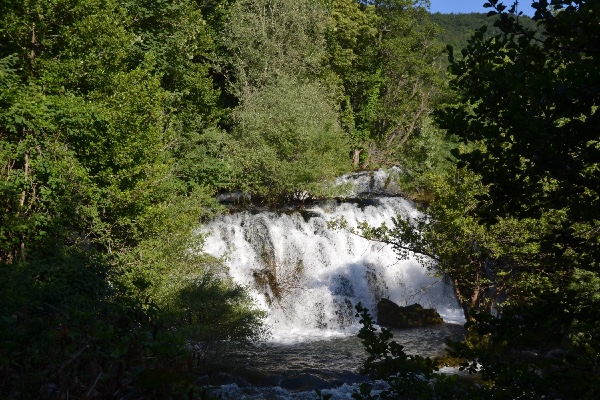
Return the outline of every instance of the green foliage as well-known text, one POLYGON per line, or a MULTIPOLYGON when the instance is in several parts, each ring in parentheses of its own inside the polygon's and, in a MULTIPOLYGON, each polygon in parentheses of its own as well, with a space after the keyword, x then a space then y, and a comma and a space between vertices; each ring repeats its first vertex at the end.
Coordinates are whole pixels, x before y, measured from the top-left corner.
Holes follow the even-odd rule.
POLYGON ((598 307, 597 298, 588 291, 598 279, 597 193, 594 172, 598 163, 596 152, 597 85, 591 72, 598 67, 597 53, 588 38, 598 29, 598 4, 594 2, 553 2, 551 11, 547 2, 535 2, 536 14, 533 18, 543 30, 542 39, 521 24, 496 1, 489 3, 499 15, 496 25, 503 33, 486 39, 483 31, 477 32, 462 53, 462 59, 452 59, 453 86, 461 97, 459 103, 440 112, 440 123, 464 139, 478 144, 463 154, 457 154, 463 165, 481 174, 483 182, 489 185, 489 191, 478 198, 477 215, 493 230, 507 218, 543 220, 551 216, 549 228, 530 238, 531 244, 538 246, 538 264, 528 261, 540 278, 550 277, 549 286, 530 280, 524 291, 528 296, 504 307, 500 320, 484 314, 476 318, 477 330, 483 335, 490 335, 487 344, 476 352, 503 387, 514 384, 518 376, 508 368, 517 369, 523 373, 538 369, 544 388, 534 387, 527 389, 533 393, 550 390, 551 396, 569 398, 592 398, 598 395, 598 382, 592 371, 597 370, 598 360, 588 355, 598 351, 586 341, 597 335, 598 325, 587 314, 598 307), (529 349, 531 356, 516 355, 525 348, 529 349))
POLYGON ((126 3, 126 8, 133 18, 132 30, 137 34, 130 57, 132 63, 141 62, 147 53, 152 53, 156 60, 154 67, 157 74, 161 77, 162 87, 170 91, 174 99, 179 124, 195 124, 195 126, 185 126, 186 130, 206 128, 216 121, 222 113, 217 106, 218 93, 209 74, 216 51, 214 40, 199 8, 194 1, 180 1, 175 3, 168 1, 151 1, 137 0, 126 3))
POLYGON ((347 161, 349 150, 346 136, 339 126, 338 112, 328 93, 331 86, 321 78, 325 46, 326 13, 321 4, 313 1, 295 2, 284 0, 272 2, 258 1, 237 2, 231 11, 230 20, 225 35, 233 75, 230 80, 231 87, 240 102, 231 115, 235 127, 230 131, 233 140, 227 145, 229 158, 235 162, 235 186, 263 198, 269 203, 296 198, 302 200, 306 197, 321 195, 325 188, 324 184, 349 168, 347 161))
MULTIPOLYGON (((143 228, 144 235, 136 247, 123 255, 114 281, 132 293, 157 307, 168 326, 176 327, 180 334, 192 343, 207 346, 212 342, 227 340, 232 342, 264 339, 264 331, 261 326, 263 313, 254 309, 254 305, 246 289, 232 282, 222 261, 202 252, 205 237, 194 233, 194 223, 211 218, 219 208, 205 189, 198 187, 188 195, 175 197, 178 188, 171 188, 165 192, 172 198, 168 205, 163 205, 142 216, 138 222, 143 228)), ((185 185, 178 190, 186 190, 185 185)))
POLYGON ((431 180, 433 176, 442 176, 450 169, 455 161, 450 152, 458 146, 455 140, 437 127, 431 116, 425 116, 422 120, 418 129, 400 150, 398 155, 403 171, 397 179, 406 196, 418 202, 427 203, 433 200, 435 193, 431 180))
POLYGON ((434 39, 439 32, 435 25, 428 22, 426 8, 428 2, 407 0, 395 1, 377 1, 351 5, 344 1, 331 1, 333 24, 332 31, 328 32, 329 67, 337 74, 341 87, 339 101, 344 115, 343 126, 351 135, 352 144, 354 148, 353 159, 355 167, 377 166, 397 163, 399 151, 410 137, 418 131, 422 121, 430 111, 442 85, 438 80, 439 69, 435 61, 441 53, 441 48, 434 39))
POLYGON ((219 115, 214 109, 217 95, 209 78, 206 58, 213 46, 195 2, 117 2, 109 0, 62 1, 58 0, 1 3, 0 33, 4 39, 0 48, 0 231, 0 396, 4 398, 109 397, 137 396, 163 398, 191 392, 195 379, 192 344, 202 341, 257 339, 261 334, 262 313, 255 311, 246 291, 232 283, 219 261, 202 255, 202 240, 193 236, 193 228, 219 210, 211 194, 220 181, 204 180, 213 160, 219 160, 219 149, 203 149, 201 144, 209 138, 219 115), (201 312, 200 303, 210 318, 180 319, 185 313, 201 312), (157 370, 167 371, 150 386, 147 377, 157 370), (200 159, 206 164, 192 168, 192 160, 200 159))
POLYGON ((230 12, 230 19, 224 34, 224 41, 230 53, 230 62, 233 75, 230 80, 234 94, 239 98, 255 90, 260 90, 267 85, 273 86, 275 82, 292 77, 301 81, 306 79, 311 80, 319 76, 325 51, 325 40, 324 33, 327 26, 326 13, 320 2, 312 0, 293 1, 289 0, 243 0, 235 3, 230 12))
MULTIPOLYGON (((223 71, 230 86, 228 90, 235 96, 242 109, 253 91, 275 90, 282 81, 291 81, 317 83, 337 105, 337 121, 348 136, 354 168, 373 167, 397 163, 402 149, 411 136, 416 136, 438 95, 441 86, 436 60, 441 53, 441 48, 433 38, 439 33, 435 26, 427 22, 426 2, 414 1, 371 2, 362 3, 351 0, 331 0, 324 3, 313 1, 300 2, 255 0, 238 2, 232 6, 221 45, 228 50, 223 62, 223 71)), ((409 152, 404 152, 404 159, 409 158, 409 152)))
POLYGON ((0 76, 3 84, 0 90, 0 101, 5 106, 0 117, 1 124, 0 160, 2 164, 0 190, 3 206, 0 228, 0 263, 10 263, 19 259, 23 260, 29 251, 41 247, 54 247, 54 241, 68 240, 73 228, 78 228, 75 212, 76 208, 84 203, 87 197, 83 186, 86 176, 83 169, 67 146, 46 135, 45 131, 55 129, 54 117, 56 113, 51 102, 43 94, 40 87, 21 85, 9 59, 4 59, 0 76), (73 200, 70 204, 62 202, 65 197, 73 200))
POLYGON ((291 79, 276 81, 260 90, 248 94, 234 113, 236 124, 234 146, 231 150, 235 159, 239 161, 239 172, 238 185, 247 188, 253 193, 265 197, 270 203, 280 199, 307 196, 319 196, 325 188, 324 183, 331 181, 348 168, 348 149, 345 135, 339 127, 336 114, 331 101, 324 96, 320 85, 297 82, 291 79))
MULTIPOLYGON (((484 27, 476 32, 458 60, 450 53, 452 86, 459 96, 457 103, 444 108, 438 115, 441 126, 464 141, 466 145, 453 151, 460 165, 431 184, 436 195, 426 211, 429 216, 412 221, 396 220, 393 228, 361 226, 364 235, 391 243, 402 258, 415 252, 435 270, 452 278, 458 300, 465 310, 469 335, 465 342, 451 344, 451 355, 469 360, 463 367, 471 372, 479 372, 485 385, 468 387, 468 396, 461 392, 464 388, 447 386, 444 394, 433 396, 426 387, 411 396, 429 398, 486 398, 503 399, 526 398, 596 398, 599 392, 597 334, 598 298, 595 294, 598 278, 597 192, 595 171, 597 167, 597 86, 594 71, 598 67, 596 46, 592 39, 598 28, 598 2, 553 1, 551 8, 547 1, 534 2, 535 20, 543 30, 541 38, 534 30, 522 25, 511 10, 495 0, 486 4, 498 15, 495 25, 501 33, 488 37, 484 27)), ((391 376, 404 369, 401 364, 387 373, 391 376)))
POLYGON ((480 177, 467 170, 452 167, 444 176, 429 174, 429 184, 432 191, 432 201, 422 211, 427 214, 411 219, 397 218, 393 220, 393 227, 389 228, 385 225, 373 228, 364 223, 358 227, 357 233, 369 239, 381 241, 392 245, 401 260, 415 255, 418 261, 435 275, 449 279, 454 288, 455 294, 467 320, 471 319, 473 311, 500 312, 507 305, 531 301, 535 296, 535 291, 543 292, 551 289, 564 278, 564 274, 544 264, 538 239, 560 222, 560 216, 547 215, 541 220, 529 219, 502 218, 494 226, 486 226, 479 223, 478 211, 480 206, 478 199, 487 193, 488 188, 481 183, 480 177))
POLYGON ((381 95, 381 111, 375 121, 379 138, 383 142, 382 151, 386 158, 403 145, 419 126, 422 119, 430 110, 438 91, 438 67, 435 61, 441 50, 439 46, 433 39, 439 32, 438 26, 427 22, 426 2, 418 1, 394 1, 375 2, 376 12, 380 18, 379 27, 381 34, 381 73, 385 80, 381 95))
POLYGON ((548 244, 558 254, 579 253, 574 261, 583 268, 597 268, 598 237, 588 234, 595 231, 598 224, 596 178, 598 152, 596 126, 598 97, 595 71, 598 65, 598 57, 592 40, 598 28, 596 3, 583 1, 577 8, 568 2, 555 2, 562 10, 554 14, 546 9, 546 2, 541 2, 534 18, 544 30, 544 40, 539 39, 505 12, 501 14, 497 24, 506 34, 485 39, 482 32, 477 33, 463 52, 463 59, 453 59, 452 72, 455 76, 451 84, 461 96, 460 103, 448 108, 439 115, 442 126, 450 129, 465 140, 479 141, 485 145, 459 157, 464 163, 482 175, 484 182, 491 184, 490 201, 484 212, 489 219, 506 214, 537 217, 545 210, 566 210, 570 222, 549 237, 548 244))
POLYGON ((335 92, 341 111, 341 124, 344 130, 350 134, 355 168, 359 165, 359 160, 366 161, 366 151, 372 134, 368 124, 362 124, 363 120, 373 121, 380 102, 380 95, 381 77, 375 60, 377 56, 377 48, 373 45, 378 42, 378 31, 376 25, 377 18, 374 7, 368 7, 353 0, 333 0, 326 3, 330 11, 330 22, 326 35, 326 45, 327 53, 325 61, 332 76, 327 77, 339 86, 335 92))
POLYGON ((185 1, 174 3, 166 1, 129 1, 125 6, 135 19, 131 29, 136 33, 136 39, 129 57, 130 63, 139 63, 149 52, 154 56, 153 73, 160 77, 161 86, 169 92, 168 123, 174 134, 168 144, 175 162, 175 176, 184 181, 192 188, 196 185, 207 185, 214 190, 229 186, 230 182, 227 178, 229 165, 223 159, 221 149, 223 142, 215 125, 227 113, 219 106, 219 91, 210 75, 216 53, 216 45, 209 26, 203 18, 201 8, 192 1, 185 1))

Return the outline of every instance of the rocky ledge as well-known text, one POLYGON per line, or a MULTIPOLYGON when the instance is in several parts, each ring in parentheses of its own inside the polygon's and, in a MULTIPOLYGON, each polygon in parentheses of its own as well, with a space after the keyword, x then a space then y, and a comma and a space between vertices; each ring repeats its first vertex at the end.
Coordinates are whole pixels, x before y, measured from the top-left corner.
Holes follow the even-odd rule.
POLYGON ((443 320, 435 309, 426 309, 417 303, 408 306, 402 307, 393 302, 388 299, 381 299, 377 305, 377 324, 381 326, 397 328, 406 328, 427 326, 443 324, 443 320))

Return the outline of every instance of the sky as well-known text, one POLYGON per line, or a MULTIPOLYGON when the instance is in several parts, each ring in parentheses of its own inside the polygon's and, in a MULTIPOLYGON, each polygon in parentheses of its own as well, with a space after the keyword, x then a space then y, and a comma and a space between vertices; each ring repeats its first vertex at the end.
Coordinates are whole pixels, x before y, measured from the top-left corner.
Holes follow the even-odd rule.
MULTIPOLYGON (((481 12, 485 13, 491 10, 483 7, 483 4, 487 2, 486 0, 430 0, 431 4, 431 12, 452 13, 458 13, 481 12)), ((521 0, 519 3, 518 10, 529 16, 533 16, 534 11, 531 7, 532 0, 521 0)), ((501 2, 507 6, 507 10, 513 4, 513 0, 505 0, 501 2)))

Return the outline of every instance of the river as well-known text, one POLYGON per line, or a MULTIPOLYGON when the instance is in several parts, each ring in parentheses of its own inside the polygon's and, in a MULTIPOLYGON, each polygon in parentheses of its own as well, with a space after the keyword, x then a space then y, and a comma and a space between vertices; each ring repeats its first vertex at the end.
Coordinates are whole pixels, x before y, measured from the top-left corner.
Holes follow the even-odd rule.
MULTIPOLYGON (((346 201, 332 200, 310 204, 299 210, 246 210, 219 216, 201 231, 207 236, 205 249, 208 253, 225 259, 231 276, 238 283, 250 288, 257 307, 267 311, 266 323, 271 333, 266 342, 241 349, 223 359, 220 367, 222 384, 220 395, 224 398, 264 399, 315 398, 314 389, 326 389, 338 399, 349 398, 357 383, 365 379, 357 373, 366 356, 356 335, 360 327, 354 308, 359 302, 373 311, 381 298, 387 298, 401 305, 417 303, 430 308, 435 308, 445 321, 442 326, 395 331, 395 336, 408 353, 427 355, 442 354, 445 337, 459 338, 463 333, 464 318, 450 286, 442 280, 431 276, 414 258, 399 261, 390 246, 366 240, 345 230, 329 230, 327 222, 342 217, 353 227, 364 220, 372 225, 391 224, 394 217, 415 217, 420 214, 413 204, 390 190, 387 172, 378 171, 370 174, 356 174, 341 178, 352 192, 346 201)), ((212 376, 210 382, 219 382, 218 377, 212 376)))

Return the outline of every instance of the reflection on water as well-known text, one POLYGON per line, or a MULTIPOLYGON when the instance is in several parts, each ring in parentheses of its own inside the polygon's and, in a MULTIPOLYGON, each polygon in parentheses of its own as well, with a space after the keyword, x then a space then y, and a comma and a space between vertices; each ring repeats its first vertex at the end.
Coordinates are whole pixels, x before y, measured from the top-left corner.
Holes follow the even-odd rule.
MULTIPOLYGON (((326 389, 334 395, 334 399, 349 398, 357 384, 365 380, 359 373, 360 368, 367 355, 356 335, 345 337, 286 344, 268 343, 252 346, 239 350, 223 361, 227 373, 214 375, 220 380, 212 382, 222 385, 222 398, 259 399, 265 398, 280 399, 290 399, 315 398, 314 389, 326 389)), ((428 356, 443 355, 446 337, 456 340, 463 338, 465 331, 461 325, 445 324, 439 326, 393 330, 394 340, 403 345, 407 353, 428 356)))

